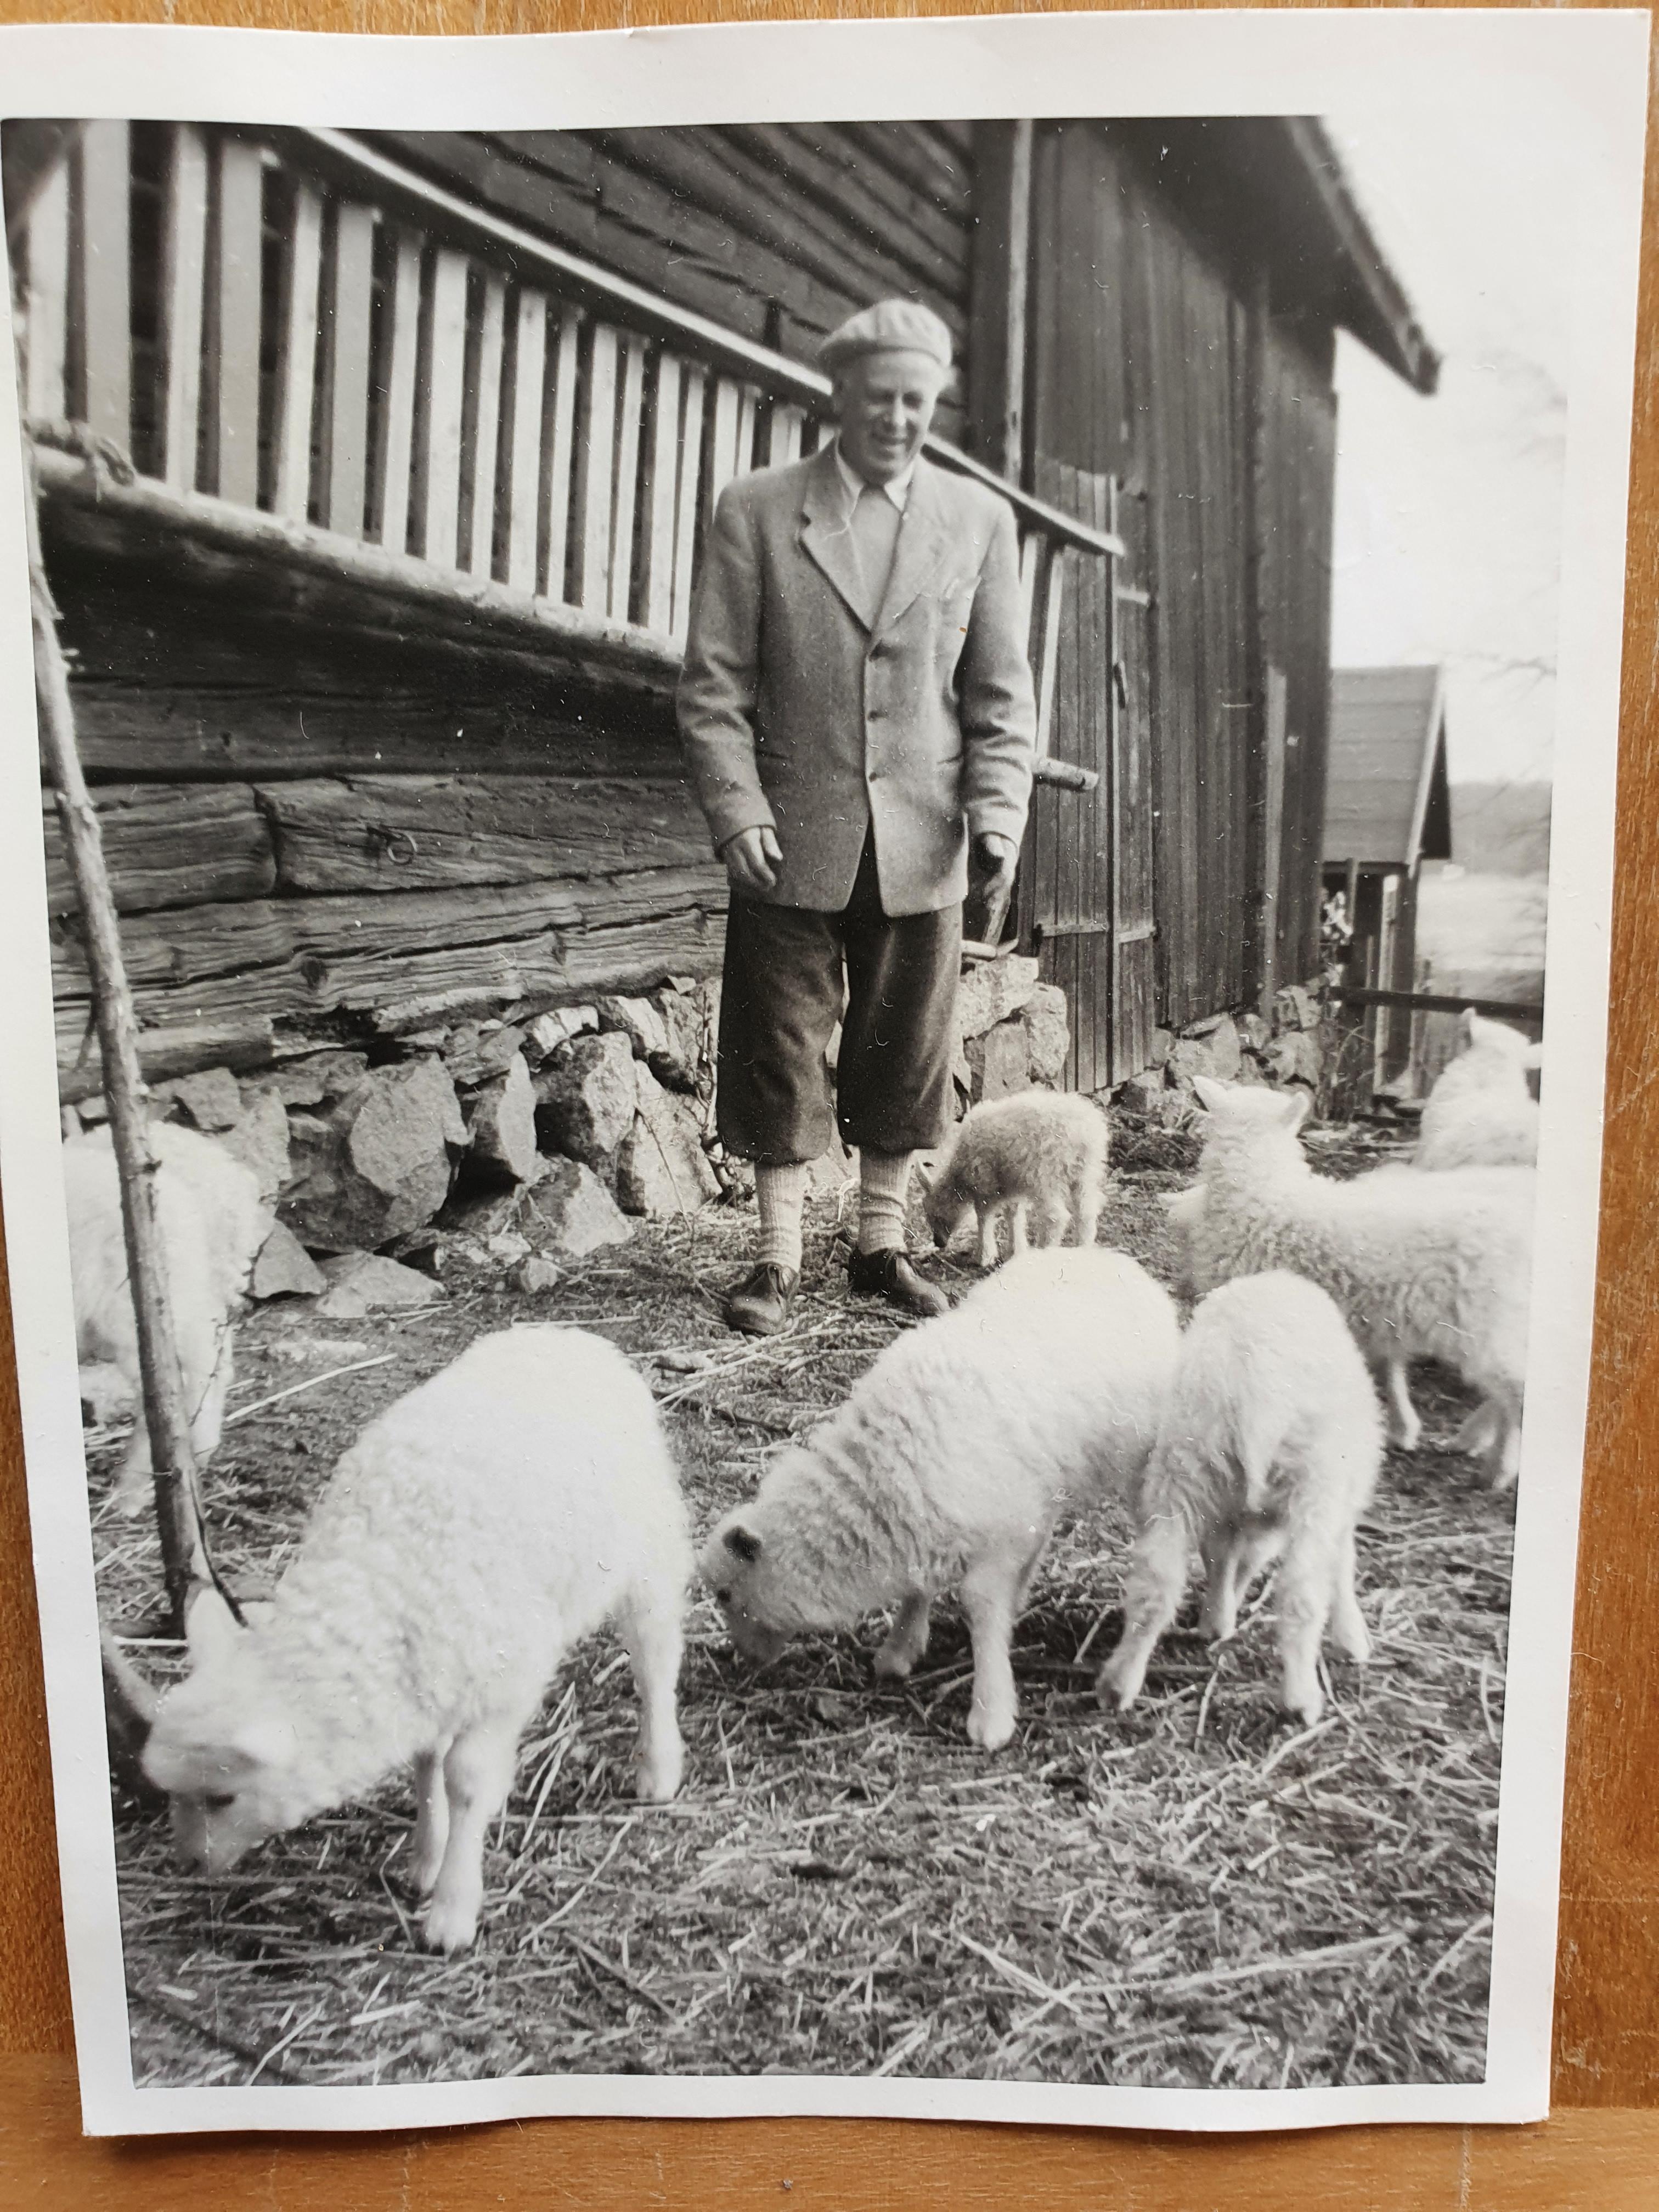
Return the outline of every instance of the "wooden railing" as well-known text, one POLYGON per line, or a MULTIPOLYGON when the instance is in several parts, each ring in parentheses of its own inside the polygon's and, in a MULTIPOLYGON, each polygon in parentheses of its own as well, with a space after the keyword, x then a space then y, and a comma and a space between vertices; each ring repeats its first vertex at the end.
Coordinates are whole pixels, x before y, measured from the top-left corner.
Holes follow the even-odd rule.
MULTIPOLYGON (((130 456, 146 501, 230 529, 228 508, 284 526, 283 540, 325 532, 332 559, 380 583, 419 564, 423 591, 443 576, 492 602, 560 613, 564 629, 635 634, 657 660, 684 635, 701 538, 718 494, 735 474, 812 452, 824 434, 829 388, 824 378, 444 191, 344 133, 91 123, 33 207, 25 246, 26 410, 36 421, 78 422, 130 456)), ((953 448, 933 441, 933 459, 994 484, 1015 505, 1046 739, 1066 562, 1121 551, 1117 542, 1024 495, 953 448)))

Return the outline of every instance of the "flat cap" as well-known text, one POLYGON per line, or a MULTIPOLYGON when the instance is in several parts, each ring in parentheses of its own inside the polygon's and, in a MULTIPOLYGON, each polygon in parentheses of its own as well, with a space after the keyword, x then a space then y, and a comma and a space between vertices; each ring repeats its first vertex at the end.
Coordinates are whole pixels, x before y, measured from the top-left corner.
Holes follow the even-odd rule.
POLYGON ((933 311, 921 304, 901 299, 890 299, 876 303, 849 318, 825 337, 817 354, 821 368, 832 372, 855 358, 872 352, 898 349, 922 352, 948 370, 953 359, 950 329, 933 311))

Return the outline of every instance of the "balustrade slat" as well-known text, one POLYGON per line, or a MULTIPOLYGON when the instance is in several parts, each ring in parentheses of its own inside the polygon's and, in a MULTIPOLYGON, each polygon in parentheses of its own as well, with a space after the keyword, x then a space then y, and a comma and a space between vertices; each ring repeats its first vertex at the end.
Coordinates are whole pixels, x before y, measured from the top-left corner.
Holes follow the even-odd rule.
POLYGON ((511 390, 505 410, 509 446, 506 478, 507 502, 507 582, 515 588, 533 593, 538 586, 538 541, 542 454, 541 434, 546 371, 547 302, 544 294, 526 288, 517 296, 511 360, 511 390))
POLYGON ((480 327, 472 480, 471 554, 468 566, 475 575, 488 577, 492 574, 505 323, 506 278, 497 271, 484 272, 480 327))
POLYGON ((684 371, 684 391, 677 512, 671 635, 682 639, 688 630, 696 551, 704 447, 706 371, 700 366, 687 363, 684 371))
POLYGON ((131 439, 131 131, 126 122, 102 120, 83 125, 81 150, 82 215, 78 313, 84 364, 84 416, 92 432, 127 449, 131 439))
POLYGON ((161 313, 162 403, 161 410, 165 482, 176 491, 191 492, 196 489, 201 386, 201 350, 205 292, 209 183, 208 149, 203 132, 194 125, 174 125, 164 217, 161 313))
POLYGON ((379 511, 380 542, 399 554, 407 549, 419 353, 422 238, 419 233, 402 229, 397 235, 382 342, 383 368, 379 380, 384 409, 379 511))
POLYGON ((302 181, 295 185, 283 272, 276 435, 275 513, 289 520, 303 523, 308 517, 312 468, 312 442, 322 237, 322 198, 315 189, 302 181))
POLYGON ((40 189, 30 212, 28 225, 28 304, 27 409, 32 416, 53 419, 65 417, 69 410, 66 387, 70 270, 70 173, 68 158, 60 158, 40 189))
POLYGON ((586 382, 576 456, 575 539, 572 599, 583 609, 603 613, 608 611, 617 408, 617 362, 620 334, 613 326, 597 323, 591 332, 586 382))
POLYGON ((677 357, 665 350, 657 356, 649 413, 641 538, 639 618, 647 628, 665 634, 672 630, 676 508, 680 447, 681 365, 677 357))
POLYGON ((219 496, 248 507, 258 504, 263 216, 263 171, 258 148, 227 137, 217 143, 218 209, 215 282, 216 343, 211 367, 215 402, 211 424, 216 464, 212 479, 219 496))
POLYGON ((709 519, 725 486, 738 472, 738 439, 743 395, 742 387, 731 379, 720 378, 715 385, 708 461, 707 504, 709 519))
POLYGON ((747 386, 741 390, 738 405, 734 474, 744 474, 751 471, 756 465, 756 450, 762 395, 757 387, 747 386))
POLYGON ((805 419, 804 409, 780 401, 772 408, 769 424, 767 464, 772 466, 788 465, 800 457, 805 419))
POLYGON ((364 537, 368 437, 368 398, 371 356, 374 220, 372 210, 343 201, 337 205, 332 294, 330 315, 325 526, 356 539, 364 537))
POLYGON ((427 415, 422 459, 422 550, 426 561, 450 569, 458 566, 459 479, 465 390, 468 261, 464 253, 440 248, 433 267, 427 387, 427 415))
POLYGON ((566 601, 575 460, 575 408, 579 372, 581 314, 576 309, 565 309, 560 317, 553 378, 548 396, 544 432, 544 471, 541 504, 546 518, 545 596, 556 601, 566 601))
POLYGON ((639 482, 646 350, 644 340, 634 337, 624 343, 617 450, 615 515, 611 537, 608 610, 612 618, 627 621, 630 609, 636 489, 639 482))

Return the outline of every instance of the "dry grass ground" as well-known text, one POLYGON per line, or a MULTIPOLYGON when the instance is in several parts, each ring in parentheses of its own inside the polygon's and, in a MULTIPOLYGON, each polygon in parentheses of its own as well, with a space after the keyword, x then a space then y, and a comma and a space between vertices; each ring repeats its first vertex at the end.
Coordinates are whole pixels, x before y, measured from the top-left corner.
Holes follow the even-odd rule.
MULTIPOLYGON (((1512 1514, 1446 1446, 1464 1401, 1431 1374, 1420 1377, 1428 1445, 1391 1460, 1361 1540, 1361 1598, 1377 1648, 1364 1672, 1335 1661, 1325 1719, 1303 1730, 1276 1710, 1270 1586, 1251 1601, 1237 1641, 1212 1654, 1190 1632, 1169 1638, 1130 1716, 1101 1714, 1091 1674, 1115 1638, 1126 1532, 1109 1512, 1057 1540, 1015 1643, 1023 1713, 1014 1744, 988 1759, 965 1742, 969 1654, 959 1617, 942 1607, 926 1669, 904 1686, 873 1684, 864 1644, 812 1639, 762 1671, 735 1658, 707 1601, 695 1604, 682 1690, 689 1785, 673 1807, 639 1809, 628 1797, 635 1711, 621 1651, 601 1638, 559 1680, 524 1748, 518 1786, 487 1854, 487 1911, 477 1948, 448 1961, 421 1952, 402 1873, 412 1813, 406 1780, 265 1848, 225 1881, 185 1880, 171 1868, 163 1818, 117 1808, 136 2077, 149 2083, 362 2083, 562 2070, 941 2075, 1194 2087, 1470 2081, 1483 2074, 1512 1514)), ((766 1343, 729 1337, 716 1304, 744 1249, 742 1212, 672 1225, 578 1267, 544 1300, 472 1294, 391 1323, 323 1324, 308 1307, 265 1308, 241 1328, 235 1406, 379 1354, 386 1362, 283 1400, 231 1430, 207 1480, 222 1566, 245 1589, 273 1582, 333 1458, 365 1419, 482 1332, 534 1314, 599 1330, 648 1365, 701 1528, 750 1487, 770 1448, 834 1405, 893 1331, 885 1314, 847 1300, 831 1201, 812 1208, 805 1295, 791 1331, 766 1343)), ((1181 1182, 1179 1139, 1128 1143, 1100 1232, 1167 1275, 1170 1249, 1157 1194, 1181 1182)), ((158 1585, 154 1538, 100 1508, 96 1528, 106 1617, 148 1607, 158 1585)), ((1339 1172, 1376 1156, 1359 1137, 1318 1148, 1339 1172)), ((135 1656, 162 1674, 178 1655, 151 1644, 135 1656)), ((101 1501, 113 1455, 106 1443, 93 1462, 101 1501)))

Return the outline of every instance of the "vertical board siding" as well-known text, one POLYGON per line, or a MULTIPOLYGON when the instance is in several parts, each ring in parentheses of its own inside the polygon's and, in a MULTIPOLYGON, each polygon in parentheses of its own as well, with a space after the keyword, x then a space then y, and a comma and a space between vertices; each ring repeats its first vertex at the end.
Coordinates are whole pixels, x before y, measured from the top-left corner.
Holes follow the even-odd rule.
POLYGON ((1322 844, 1329 722, 1328 645, 1331 592, 1331 538, 1335 460, 1335 400, 1330 386, 1328 332, 1322 349, 1312 352, 1280 325, 1270 325, 1266 348, 1264 407, 1269 495, 1262 559, 1263 620, 1267 657, 1284 672, 1285 688, 1285 790, 1278 892, 1277 970, 1282 981, 1302 980, 1317 972, 1319 958, 1319 864, 1322 844))
POLYGON ((80 152, 81 215, 78 319, 84 385, 81 410, 92 432, 128 450, 132 438, 131 374, 131 130, 125 121, 97 121, 83 124, 80 152))

